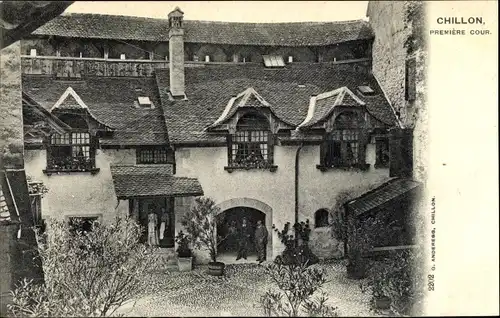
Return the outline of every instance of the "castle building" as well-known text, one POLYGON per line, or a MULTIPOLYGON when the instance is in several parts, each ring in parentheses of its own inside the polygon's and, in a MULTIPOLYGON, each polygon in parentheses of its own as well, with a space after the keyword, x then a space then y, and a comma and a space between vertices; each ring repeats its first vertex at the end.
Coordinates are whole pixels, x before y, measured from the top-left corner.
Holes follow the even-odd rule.
MULTIPOLYGON (((252 224, 261 219, 269 230, 268 259, 276 257, 284 247, 271 229, 273 225, 280 229, 288 222, 311 220, 311 248, 321 258, 337 257, 343 254, 343 245, 331 234, 332 208, 343 192, 362 192, 389 181, 397 169, 393 160, 398 149, 389 149, 389 131, 401 128, 399 119, 372 72, 373 31, 367 21, 283 23, 234 23, 184 20, 184 13, 177 7, 164 19, 85 14, 64 14, 42 26, 21 42, 25 159, 26 174, 44 183, 50 190, 40 202, 42 217, 109 221, 119 214, 129 214, 145 225, 150 211, 163 211, 167 217, 167 226, 160 240, 161 248, 173 249, 175 233, 182 229, 181 219, 196 196, 203 195, 213 198, 221 210, 219 232, 225 232, 224 224, 246 217, 252 224)), ((204 261, 207 255, 200 253, 197 260, 204 261)))

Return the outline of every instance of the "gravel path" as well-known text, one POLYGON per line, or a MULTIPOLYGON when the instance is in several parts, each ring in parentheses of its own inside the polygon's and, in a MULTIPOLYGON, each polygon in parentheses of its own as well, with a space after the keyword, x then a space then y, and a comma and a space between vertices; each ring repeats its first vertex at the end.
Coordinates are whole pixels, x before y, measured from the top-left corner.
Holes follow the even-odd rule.
MULTIPOLYGON (((263 267, 256 264, 226 265, 225 277, 215 277, 206 274, 207 266, 199 266, 190 272, 167 272, 151 274, 148 278, 148 289, 144 296, 123 306, 115 313, 127 316, 140 316, 145 317, 170 316, 263 316, 263 312, 259 305, 259 299, 267 290, 275 288, 265 273, 263 267)), ((328 294, 330 305, 337 307, 340 316, 374 316, 374 312, 369 311, 369 295, 361 293, 359 281, 347 280, 345 266, 341 263, 332 263, 317 265, 326 269, 328 282, 322 289, 328 294)))

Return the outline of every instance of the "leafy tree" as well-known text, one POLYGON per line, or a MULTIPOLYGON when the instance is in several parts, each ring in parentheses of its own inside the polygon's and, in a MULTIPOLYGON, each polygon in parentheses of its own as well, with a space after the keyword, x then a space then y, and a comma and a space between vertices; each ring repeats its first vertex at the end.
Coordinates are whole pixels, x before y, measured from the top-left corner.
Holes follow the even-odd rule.
POLYGON ((211 261, 216 263, 217 247, 221 240, 218 240, 216 235, 217 225, 217 221, 216 217, 220 210, 216 205, 213 199, 206 197, 197 197, 191 208, 183 217, 181 223, 191 238, 194 246, 198 248, 205 248, 209 252, 211 261))
POLYGON ((156 269, 159 263, 154 248, 139 243, 141 228, 134 220, 124 217, 118 217, 110 224, 94 223, 90 231, 86 231, 76 228, 71 228, 67 222, 54 219, 49 220, 47 230, 43 233, 37 232, 38 249, 46 279, 41 283, 25 280, 12 292, 13 304, 9 306, 12 316, 40 316, 45 317, 60 316, 84 316, 91 317, 111 315, 118 307, 140 294, 146 286, 142 278, 145 273, 156 269))

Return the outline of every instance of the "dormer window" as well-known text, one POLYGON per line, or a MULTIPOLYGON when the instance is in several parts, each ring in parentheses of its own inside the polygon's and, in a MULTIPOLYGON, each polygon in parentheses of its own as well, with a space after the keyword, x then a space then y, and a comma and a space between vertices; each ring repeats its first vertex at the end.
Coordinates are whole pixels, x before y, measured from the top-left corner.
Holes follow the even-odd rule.
POLYGON ((362 137, 362 129, 360 128, 358 116, 355 112, 343 112, 338 115, 334 123, 334 128, 330 133, 326 135, 325 140, 321 148, 321 168, 354 167, 364 163, 364 148, 361 143, 362 137))
POLYGON ((280 68, 285 66, 285 64, 282 56, 268 55, 263 55, 264 64, 266 68, 280 68))
POLYGON ((50 145, 47 150, 47 171, 60 171, 64 172, 79 171, 90 171, 95 169, 95 144, 94 137, 90 135, 86 121, 82 117, 77 115, 64 114, 60 116, 61 120, 73 128, 70 133, 60 134, 53 134, 50 138, 50 145))
POLYGON ((210 57, 211 56, 207 55, 205 57, 205 62, 210 62, 210 57))
POLYGON ((268 168, 272 166, 273 162, 273 140, 268 119, 259 113, 248 113, 239 119, 236 128, 236 132, 228 137, 228 159, 230 168, 244 168, 248 169, 257 168, 268 168))

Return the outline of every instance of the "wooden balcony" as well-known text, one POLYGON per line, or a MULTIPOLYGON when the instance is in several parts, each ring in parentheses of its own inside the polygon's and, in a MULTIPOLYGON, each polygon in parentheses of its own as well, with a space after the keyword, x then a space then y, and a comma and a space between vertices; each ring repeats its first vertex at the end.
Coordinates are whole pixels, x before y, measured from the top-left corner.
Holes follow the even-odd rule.
POLYGON ((23 75, 24 74, 53 75, 60 78, 71 78, 73 79, 88 76, 135 77, 152 77, 156 68, 168 68, 168 61, 140 60, 127 60, 115 59, 93 58, 42 56, 36 56, 23 55, 21 58, 21 66, 23 75))

